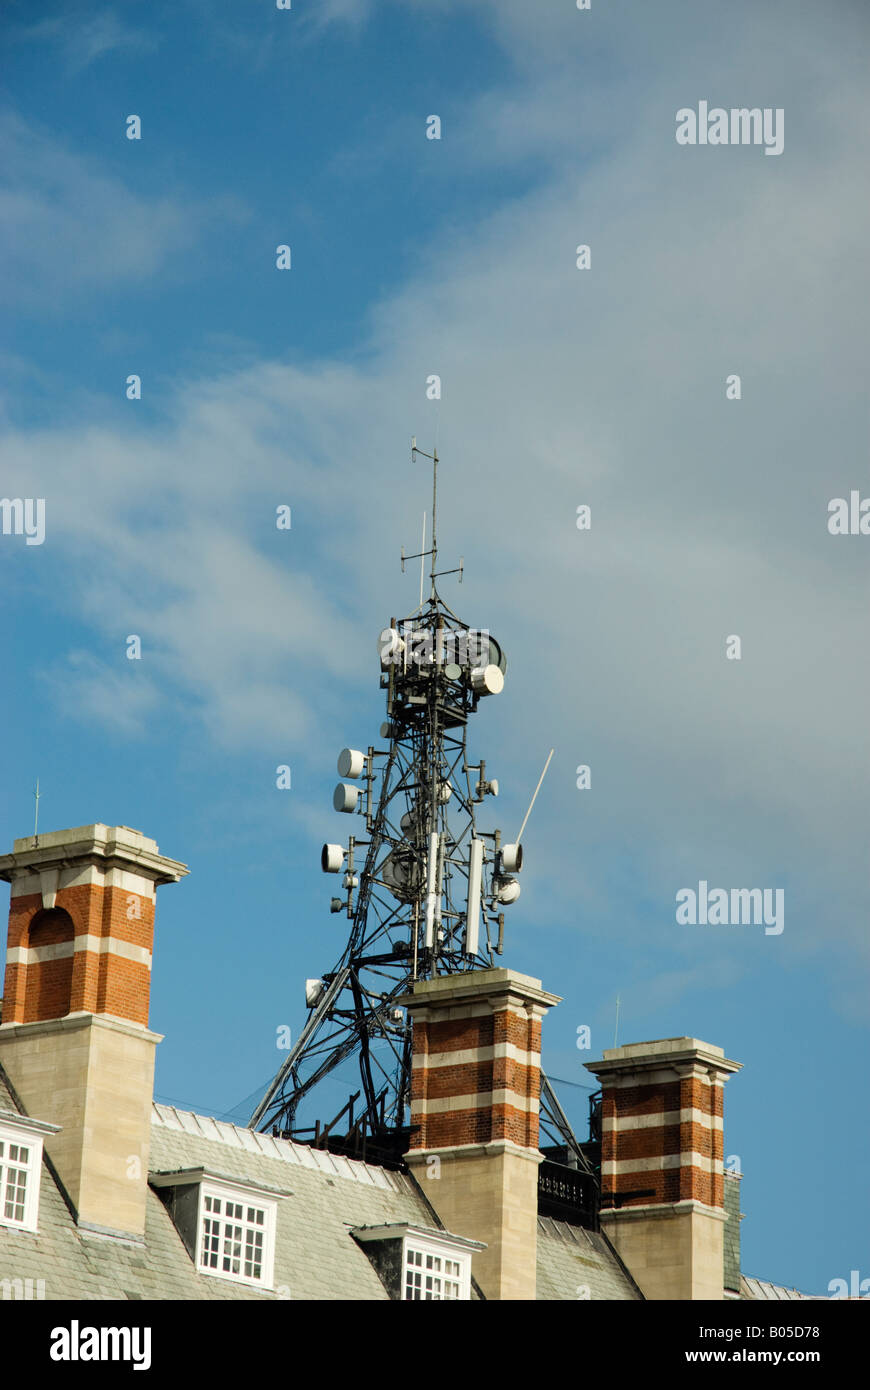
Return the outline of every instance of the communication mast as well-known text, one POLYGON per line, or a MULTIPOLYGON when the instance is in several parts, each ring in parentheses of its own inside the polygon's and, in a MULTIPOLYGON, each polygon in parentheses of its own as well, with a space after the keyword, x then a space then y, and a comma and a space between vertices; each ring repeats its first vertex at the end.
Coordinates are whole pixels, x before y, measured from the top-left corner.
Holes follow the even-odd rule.
MULTIPOLYGON (((428 456, 412 442, 412 463, 418 455, 432 460, 433 486, 430 545, 415 555, 401 555, 401 562, 429 559, 429 592, 413 613, 391 621, 378 638, 381 689, 385 692, 386 714, 377 746, 343 749, 338 758, 339 782, 333 794, 334 811, 360 818, 346 845, 327 843, 322 848, 321 869, 336 878, 341 894, 331 897, 330 912, 347 916, 350 926, 345 948, 335 967, 321 978, 306 980, 307 1021, 249 1121, 251 1128, 386 1162, 399 1160, 408 1147, 407 1117, 411 1078, 411 1025, 398 1001, 416 980, 493 966, 504 951, 504 909, 519 899, 523 845, 480 827, 480 807, 500 790, 482 758, 473 762, 467 744, 467 724, 482 702, 502 692, 508 661, 489 630, 470 627, 439 596, 436 580, 464 569, 437 570, 437 450, 428 456), (299 1106, 329 1074, 350 1057, 358 1061, 359 1084, 333 1118, 302 1128, 298 1120, 299 1106)), ((591 1170, 546 1078, 542 1080, 541 1131, 572 1165, 591 1170)))

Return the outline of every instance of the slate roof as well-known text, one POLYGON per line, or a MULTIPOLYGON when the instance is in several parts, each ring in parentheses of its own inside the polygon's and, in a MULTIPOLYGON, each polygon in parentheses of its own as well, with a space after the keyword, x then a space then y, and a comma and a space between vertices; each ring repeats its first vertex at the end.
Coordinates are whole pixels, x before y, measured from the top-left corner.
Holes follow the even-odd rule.
MULTIPOLYGON (((388 1296, 368 1257, 349 1234, 352 1227, 407 1221, 431 1228, 439 1224, 409 1176, 338 1156, 155 1103, 152 1114, 151 1171, 167 1171, 204 1165, 228 1176, 242 1177, 293 1193, 279 1201, 275 1262, 275 1286, 285 1286, 284 1298, 325 1300, 387 1300, 388 1296)), ((246 1287, 228 1286, 235 1297, 251 1297, 246 1287)), ((210 1286, 220 1281, 209 1275, 197 1275, 198 1283, 210 1286)), ((183 1258, 191 1265, 187 1252, 182 1249, 183 1258)))
MULTIPOLYGON (((409 1177, 313 1151, 157 1105, 153 1113, 151 1169, 167 1170, 204 1165, 229 1177, 246 1177, 293 1194, 279 1201, 275 1263, 275 1291, 263 1291, 197 1272, 160 1197, 148 1188, 145 1248, 89 1234, 78 1229, 48 1168, 43 1166, 37 1234, 0 1226, 0 1279, 43 1280, 45 1299, 138 1299, 184 1300, 317 1299, 387 1300, 388 1295, 369 1260, 348 1232, 352 1226, 407 1221, 432 1228, 438 1224, 409 1177)), ((0 1109, 16 1109, 0 1080, 0 1109)))
POLYGON ((557 1301, 589 1298, 593 1301, 610 1300, 640 1300, 644 1297, 604 1235, 548 1218, 538 1217, 537 1301, 557 1301))
POLYGON ((723 1234, 724 1252, 724 1288, 733 1297, 740 1297, 740 1261, 741 1257, 740 1242, 740 1190, 741 1182, 738 1176, 726 1170, 723 1187, 724 1191, 723 1202, 726 1215, 723 1234))
MULTIPOLYGON (((355 1227, 407 1222, 437 1230, 439 1221, 410 1176, 271 1137, 168 1106, 153 1105, 150 1168, 156 1173, 203 1167, 228 1178, 247 1179, 288 1194, 279 1199, 273 1291, 262 1291, 198 1272, 158 1194, 148 1187, 145 1247, 79 1230, 47 1165, 42 1168, 37 1234, 0 1226, 0 1279, 43 1280, 45 1299, 122 1300, 388 1300, 388 1294, 368 1258, 349 1233, 355 1227)), ((604 1237, 548 1219, 539 1220, 538 1299, 577 1300, 580 1286, 589 1287, 591 1299, 636 1299, 642 1297, 604 1237)), ((0 1078, 0 1109, 17 1109, 0 1078)))
POLYGON ((816 1301, 821 1300, 828 1301, 825 1295, 813 1295, 807 1294, 752 1277, 741 1275, 740 1284, 740 1299, 774 1301, 807 1300, 816 1301))

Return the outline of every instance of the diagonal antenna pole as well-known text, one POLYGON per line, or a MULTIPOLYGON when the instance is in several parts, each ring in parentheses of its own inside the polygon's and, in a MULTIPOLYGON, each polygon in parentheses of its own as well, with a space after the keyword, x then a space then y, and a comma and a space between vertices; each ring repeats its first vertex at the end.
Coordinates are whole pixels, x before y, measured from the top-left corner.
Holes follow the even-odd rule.
POLYGON ((529 818, 536 799, 554 753, 554 749, 551 749, 540 777, 518 835, 515 842, 518 846, 521 842, 523 833, 529 818))

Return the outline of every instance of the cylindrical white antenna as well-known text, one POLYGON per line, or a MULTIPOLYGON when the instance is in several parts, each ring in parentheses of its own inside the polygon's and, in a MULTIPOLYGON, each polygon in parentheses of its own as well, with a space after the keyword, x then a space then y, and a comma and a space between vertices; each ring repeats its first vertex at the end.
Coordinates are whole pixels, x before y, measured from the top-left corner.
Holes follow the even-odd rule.
POLYGON ((518 835, 517 835, 515 843, 520 846, 522 836, 524 831, 536 799, 554 753, 554 749, 551 749, 540 777, 518 835))
POLYGON ((424 945, 431 950, 434 943, 434 925, 436 913, 436 901, 438 894, 438 877, 439 837, 437 833, 431 833, 429 841, 429 846, 424 945))
POLYGON ((483 840, 472 838, 470 843, 468 889, 465 943, 465 954, 471 956, 476 956, 479 948, 479 935, 483 847, 483 840))

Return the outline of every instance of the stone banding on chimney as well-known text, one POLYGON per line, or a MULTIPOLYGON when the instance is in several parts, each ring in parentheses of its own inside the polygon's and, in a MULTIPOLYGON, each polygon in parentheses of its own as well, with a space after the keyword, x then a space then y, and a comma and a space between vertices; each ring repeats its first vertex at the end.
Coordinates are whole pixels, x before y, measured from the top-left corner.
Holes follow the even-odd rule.
POLYGON ((140 1241, 144 1231, 155 1050, 161 1036, 147 1029, 156 885, 177 881, 187 873, 186 866, 159 854, 156 843, 131 828, 97 824, 15 841, 13 853, 0 857, 0 877, 12 884, 3 1014, 0 1024, 0 1059, 29 1114, 52 1123, 56 1131, 45 1141, 80 1227, 140 1241))
POLYGON ((407 1001, 414 1020, 411 1104, 411 1149, 418 1149, 507 1140, 524 1147, 537 1149, 540 1084, 541 1016, 558 999, 540 989, 540 983, 511 971, 495 970, 440 977, 417 987, 407 1001))
POLYGON ((542 990, 540 981, 503 968, 441 976, 414 984, 413 991, 401 999, 413 1021, 410 1148, 405 1157, 411 1171, 417 1173, 430 1203, 448 1229, 483 1243, 485 1247, 474 1259, 475 1274, 487 1299, 529 1299, 535 1297, 537 1222, 537 1201, 541 1017, 559 998, 542 990))
POLYGON ((601 1224, 649 1299, 721 1299, 724 1295, 724 1257, 723 1086, 729 1075, 740 1069, 740 1064, 726 1059, 721 1048, 685 1036, 606 1050, 600 1062, 586 1064, 602 1085, 601 1224))
POLYGON ((502 1007, 491 1008, 489 1004, 469 1004, 465 1017, 440 1018, 428 1013, 425 1018, 415 1011, 411 1098, 412 1148, 433 1147, 507 1139, 522 1146, 537 1148, 540 1083, 540 1016, 507 997, 502 1007))
POLYGON ((723 1083, 740 1065, 725 1059, 722 1049, 688 1038, 638 1044, 605 1052, 602 1060, 588 1068, 602 1080, 602 1194, 604 1207, 695 1200, 720 1209, 723 1205, 723 1083), (633 1196, 641 1188, 647 1195, 633 1196))
POLYGON ((11 882, 3 1022, 27 1023, 83 1012, 100 1014, 145 1025, 148 1018, 156 884, 178 881, 187 871, 185 866, 160 855, 155 842, 128 828, 96 825, 42 835, 36 845, 32 837, 15 841, 13 853, 0 857, 0 877, 11 882))

